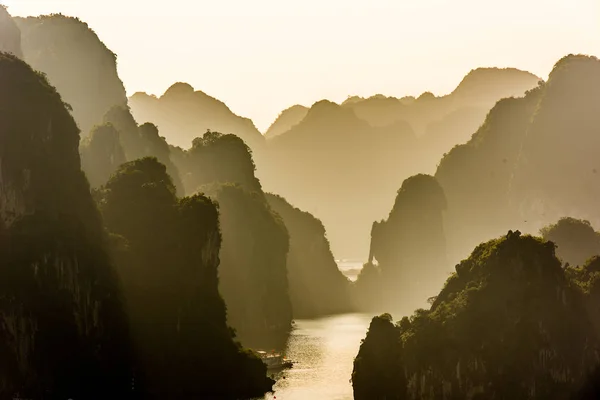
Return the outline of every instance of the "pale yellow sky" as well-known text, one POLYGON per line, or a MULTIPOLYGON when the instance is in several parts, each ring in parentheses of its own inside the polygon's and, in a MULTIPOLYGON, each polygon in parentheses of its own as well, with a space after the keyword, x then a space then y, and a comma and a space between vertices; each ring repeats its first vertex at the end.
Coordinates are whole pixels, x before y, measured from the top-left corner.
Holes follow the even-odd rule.
POLYGON ((452 90, 469 70, 481 66, 518 67, 546 78, 554 62, 568 53, 600 54, 600 0, 305 0, 301 1, 273 0, 1 0, 13 15, 25 16, 57 12, 78 17, 90 25, 110 49, 118 54, 119 72, 130 95, 139 90, 161 95, 173 82, 183 81, 227 103, 234 112, 253 119, 259 129, 264 131, 281 110, 295 104, 309 105, 322 98, 340 102, 350 95, 367 96, 378 93, 397 96, 416 95, 428 90, 442 95, 452 90))

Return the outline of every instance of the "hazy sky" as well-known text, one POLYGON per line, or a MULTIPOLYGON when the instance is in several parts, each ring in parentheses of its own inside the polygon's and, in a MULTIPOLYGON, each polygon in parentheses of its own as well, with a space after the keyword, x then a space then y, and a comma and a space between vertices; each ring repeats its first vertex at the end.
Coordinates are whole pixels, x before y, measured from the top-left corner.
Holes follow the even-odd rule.
POLYGON ((300 1, 274 0, 1 0, 13 15, 36 15, 57 12, 78 17, 88 23, 111 50, 118 54, 119 72, 129 94, 140 91, 161 95, 173 82, 183 81, 227 103, 234 112, 253 119, 259 129, 265 130, 281 110, 296 103, 308 105, 323 98, 341 102, 349 95, 367 96, 378 93, 399 96, 410 94, 416 95, 428 90, 440 95, 451 91, 470 69, 481 66, 510 66, 528 70, 544 78, 558 59, 569 53, 600 54, 600 0, 304 0, 300 1))

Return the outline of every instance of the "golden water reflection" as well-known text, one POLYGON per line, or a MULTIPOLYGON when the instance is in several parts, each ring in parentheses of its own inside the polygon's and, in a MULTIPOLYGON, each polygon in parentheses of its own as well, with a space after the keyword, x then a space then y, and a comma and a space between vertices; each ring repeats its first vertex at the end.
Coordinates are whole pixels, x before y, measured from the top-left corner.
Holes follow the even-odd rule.
POLYGON ((264 400, 307 400, 311 399, 348 400, 353 398, 350 380, 353 366, 353 361, 358 351, 361 341, 365 336, 372 315, 362 314, 345 314, 311 320, 296 320, 295 328, 290 337, 285 354, 290 359, 297 363, 292 368, 276 375, 277 382, 274 387, 275 393, 266 395, 264 400))

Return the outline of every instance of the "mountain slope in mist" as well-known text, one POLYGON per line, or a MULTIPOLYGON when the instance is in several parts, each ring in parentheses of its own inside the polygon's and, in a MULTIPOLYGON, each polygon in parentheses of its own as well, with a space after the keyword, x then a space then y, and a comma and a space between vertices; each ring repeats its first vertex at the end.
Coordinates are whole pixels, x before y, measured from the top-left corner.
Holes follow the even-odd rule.
MULTIPOLYGON (((398 99, 393 97, 375 96, 366 99, 346 102, 344 106, 352 108, 358 116, 375 126, 383 126, 398 120, 404 120, 410 123, 418 136, 426 134, 430 123, 441 120, 447 115, 464 107, 479 108, 481 121, 485 114, 498 100, 503 98, 522 95, 525 91, 535 87, 540 79, 531 73, 511 68, 479 68, 469 72, 451 94, 439 97, 427 92, 418 97, 415 101, 409 102, 404 99, 398 99)), ((460 144, 460 139, 455 142, 460 144)))
POLYGON ((268 140, 268 166, 259 171, 266 189, 280 194, 296 205, 310 212, 323 221, 327 228, 334 252, 339 257, 365 259, 368 252, 368 243, 360 238, 368 231, 372 221, 382 219, 392 206, 395 193, 407 177, 419 173, 433 173, 442 155, 458 143, 467 140, 483 121, 490 107, 502 97, 523 93, 538 84, 539 78, 529 73, 513 69, 484 68, 475 70, 468 74, 451 94, 439 98, 427 92, 417 98, 396 98, 377 95, 367 99, 356 97, 349 98, 341 106, 327 101, 316 102, 300 122, 290 117, 290 121, 297 122, 291 129, 268 140))
POLYGON ((294 318, 312 318, 352 311, 354 309, 351 299, 351 286, 350 282, 339 269, 331 252, 330 247, 323 224, 309 213, 296 208, 281 197, 273 194, 266 194, 266 199, 273 210, 282 217, 290 238, 290 247, 287 258, 287 270, 290 296, 294 318))
POLYGON ((427 298, 431 297, 447 276, 446 243, 443 222, 443 212, 448 208, 443 190, 434 177, 428 175, 420 174, 406 179, 397 193, 396 199, 387 219, 372 223, 369 260, 356 281, 357 304, 361 309, 370 311, 383 310, 395 311, 416 309, 424 305, 427 298))
POLYGON ((308 108, 300 105, 295 105, 291 107, 281 112, 281 113, 268 129, 264 135, 266 139, 271 139, 281 134, 286 132, 299 123, 307 114, 309 110, 308 108))
POLYGON ((82 133, 86 136, 94 125, 102 123, 103 117, 110 108, 116 105, 125 106, 127 102, 124 86, 118 75, 116 67, 116 55, 109 50, 87 24, 75 18, 55 14, 47 16, 15 18, 22 33, 22 46, 24 59, 35 69, 46 74, 51 84, 56 87, 63 98, 73 109, 72 113, 82 133))
POLYGON ((320 101, 312 106, 304 119, 289 131, 267 141, 267 165, 260 171, 261 181, 266 190, 282 195, 296 206, 311 213, 322 221, 326 227, 334 254, 350 258, 364 258, 368 252, 368 242, 360 233, 369 231, 372 221, 383 217, 393 204, 394 194, 403 181, 403 173, 411 168, 413 157, 411 153, 416 140, 410 126, 401 122, 385 127, 373 127, 356 116, 352 110, 328 101, 320 101))
POLYGON ((227 307, 228 322, 237 332, 239 339, 244 345, 254 348, 280 348, 284 345, 291 327, 292 311, 288 290, 288 282, 286 265, 289 246, 289 235, 281 218, 272 210, 267 201, 260 182, 255 175, 255 167, 250 149, 237 135, 206 132, 203 136, 195 139, 192 148, 186 151, 176 148, 172 149, 176 164, 180 171, 189 194, 204 193, 219 204, 219 218, 223 241, 220 253, 219 286, 227 307))
POLYGON ((594 224, 600 223, 600 215, 595 204, 600 192, 600 183, 597 178, 600 165, 595 154, 600 138, 600 61, 594 57, 570 55, 560 60, 550 74, 548 82, 527 93, 525 97, 502 100, 492 109, 481 127, 465 145, 456 146, 441 161, 436 174, 448 198, 448 208, 446 228, 453 260, 458 260, 475 244, 506 229, 518 228, 528 232, 534 232, 564 216, 587 219, 594 224))
POLYGON ((21 34, 20 30, 4 5, 0 5, 0 51, 11 53, 22 59, 21 38, 21 34))
POLYGON ((264 143, 264 139, 251 120, 236 115, 222 102, 200 91, 195 91, 193 87, 185 83, 175 83, 160 97, 151 96, 145 93, 137 93, 130 97, 129 102, 133 116, 139 121, 148 121, 157 125, 161 132, 170 144, 187 149, 191 147, 193 139, 200 137, 208 130, 234 134, 243 139, 250 148, 257 152, 264 143))

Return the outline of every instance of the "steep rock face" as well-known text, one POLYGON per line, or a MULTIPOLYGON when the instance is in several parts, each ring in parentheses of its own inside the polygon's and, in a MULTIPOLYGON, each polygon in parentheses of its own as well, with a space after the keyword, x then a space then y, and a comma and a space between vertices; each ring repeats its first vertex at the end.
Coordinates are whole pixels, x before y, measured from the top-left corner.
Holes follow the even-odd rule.
POLYGON ((593 57, 571 55, 559 60, 546 82, 526 93, 525 97, 502 100, 491 110, 485 122, 466 145, 456 147, 440 161, 436 176, 447 194, 449 205, 447 228, 450 247, 455 250, 452 260, 460 260, 473 245, 486 237, 494 236, 511 227, 534 232, 566 215, 599 223, 600 219, 595 202, 600 189, 596 175, 600 169, 594 150, 598 145, 600 78, 600 61, 593 57))
POLYGON ((14 54, 18 57, 22 58, 21 41, 21 34, 20 30, 4 5, 0 5, 0 51, 14 54))
POLYGON ((221 240, 217 206, 205 196, 199 195, 178 199, 166 167, 153 158, 145 158, 123 164, 101 191, 100 204, 107 226, 113 234, 119 235, 121 244, 113 246, 127 302, 136 357, 136 390, 140 398, 208 398, 235 399, 261 396, 271 388, 273 382, 266 377, 266 367, 260 359, 244 350, 234 342, 232 332, 226 325, 226 308, 218 290, 218 271, 221 240), (227 374, 236 378, 223 385, 223 378, 227 374))
POLYGON ((281 112, 277 119, 272 124, 264 135, 266 139, 271 139, 281 134, 286 132, 296 125, 302 121, 302 120, 307 114, 309 110, 308 108, 300 105, 295 105, 281 112))
POLYGON ((287 258, 287 266, 290 296, 294 318, 311 318, 338 313, 348 312, 353 310, 350 291, 350 282, 340 271, 331 252, 324 228, 321 222, 310 214, 294 207, 281 197, 273 194, 267 194, 266 198, 271 208, 281 216, 290 236, 290 248, 287 258))
POLYGON ((223 245, 221 250, 220 289, 227 306, 229 323, 236 331, 243 344, 252 348, 259 349, 283 348, 291 328, 292 308, 289 295, 287 270, 286 266, 289 247, 289 237, 287 229, 278 215, 273 212, 266 201, 262 192, 251 192, 241 186, 225 185, 219 185, 208 192, 219 203, 221 229, 223 236, 223 245))
POLYGON ((497 236, 512 226, 522 226, 518 213, 511 205, 509 194, 514 173, 514 167, 520 155, 521 145, 540 97, 543 91, 543 86, 527 93, 525 97, 500 100, 489 113, 484 123, 466 144, 455 146, 440 162, 435 176, 443 188, 448 202, 448 211, 445 219, 448 247, 452 252, 449 256, 451 260, 459 260, 465 257, 472 248, 484 238, 497 236))
POLYGON ((73 115, 79 127, 84 134, 88 133, 94 125, 101 123, 106 112, 114 105, 126 106, 127 102, 125 90, 116 70, 116 55, 109 50, 86 24, 78 19, 59 15, 50 15, 38 17, 16 18, 17 23, 22 33, 22 46, 24 58, 33 68, 46 74, 51 84, 56 87, 63 98, 73 109, 73 115))
POLYGON ((130 97, 129 102, 133 115, 137 121, 148 121, 156 124, 169 143, 188 150, 193 140, 208 130, 234 134, 243 139, 246 144, 256 152, 259 152, 264 143, 264 138, 254 125, 251 120, 236 115, 222 102, 200 91, 195 91, 193 87, 185 83, 177 83, 172 86, 159 98, 143 93, 137 93, 130 97))
POLYGON ((548 216, 552 216, 554 220, 566 215, 589 220, 595 223, 600 222, 600 217, 597 206, 597 200, 600 195, 600 182, 598 175, 600 164, 596 151, 600 146, 600 62, 597 58, 580 55, 569 55, 557 62, 550 75, 528 131, 522 142, 522 148, 518 162, 515 168, 515 178, 512 190, 512 199, 520 211, 530 219, 542 221, 548 216))
POLYGON ((411 310, 422 304, 443 281, 446 264, 446 243, 443 224, 443 213, 446 208, 446 200, 443 190, 433 177, 420 174, 407 179, 399 190, 393 207, 387 220, 374 223, 371 232, 371 246, 367 269, 360 275, 356 283, 361 306, 370 309, 389 309, 401 304, 404 310, 411 310), (380 272, 379 276, 370 272, 375 262, 380 272))
POLYGON ((0 318, 0 392, 3 397, 11 398, 17 395, 38 399, 48 395, 54 398, 104 398, 110 395, 125 395, 131 378, 126 344, 127 336, 115 275, 105 249, 105 240, 101 221, 89 192, 89 185, 81 169, 78 151, 79 131, 60 96, 47 80, 14 56, 2 54, 0 60, 0 276, 2 299, 0 318))
POLYGON ((394 325, 390 314, 384 314, 372 319, 366 337, 362 342, 357 356, 354 362, 352 377, 354 396, 356 400, 368 399, 381 400, 379 399, 402 400, 407 399, 407 380, 402 366, 402 344, 399 334, 399 328, 394 325))
MULTIPOLYGON (((456 266, 456 273, 450 277, 429 311, 419 310, 410 318, 404 318, 397 326, 397 336, 390 335, 379 347, 394 346, 397 341, 401 342, 400 361, 396 361, 396 368, 405 371, 406 386, 399 388, 387 385, 388 390, 377 398, 400 398, 405 389, 409 399, 462 398, 565 399, 577 389, 597 362, 597 337, 585 312, 582 294, 571 284, 554 253, 554 244, 539 239, 510 232, 508 236, 479 245, 470 257, 456 266)), ((360 389, 368 378, 373 386, 387 382, 385 373, 378 376, 367 375, 369 368, 361 367, 357 358, 353 380, 355 388, 360 389)), ((372 342, 369 334, 361 347, 362 359, 368 356, 374 363, 373 368, 379 367, 379 362, 367 344, 372 342)))

